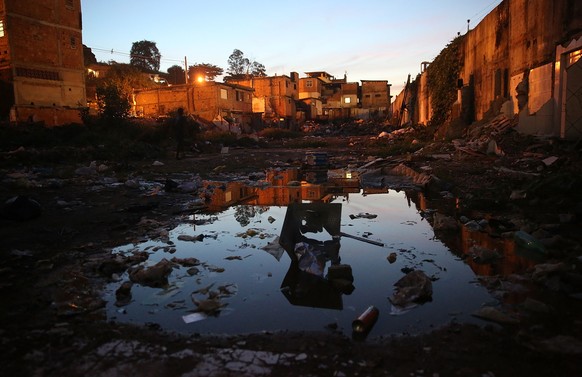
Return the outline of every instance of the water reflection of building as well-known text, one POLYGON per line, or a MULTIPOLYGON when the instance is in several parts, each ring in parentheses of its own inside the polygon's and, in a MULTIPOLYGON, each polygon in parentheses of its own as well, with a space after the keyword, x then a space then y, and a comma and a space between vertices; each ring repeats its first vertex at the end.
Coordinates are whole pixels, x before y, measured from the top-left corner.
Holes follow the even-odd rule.
MULTIPOLYGON (((441 241, 456 255, 463 258, 477 276, 494 276, 498 275, 507 276, 515 273, 522 272, 535 265, 536 261, 521 254, 512 239, 495 236, 488 232, 482 231, 472 231, 462 225, 460 231, 456 232, 445 232, 436 234, 436 237, 441 241), (486 263, 473 259, 475 247, 495 252, 500 256, 486 263)), ((409 204, 414 203, 417 209, 424 212, 430 209, 442 213, 451 213, 451 211, 456 205, 456 201, 452 200, 448 201, 432 201, 422 192, 411 191, 406 193, 409 204)))
POLYGON ((252 198, 255 195, 253 190, 242 182, 235 181, 226 183, 224 182, 218 182, 206 181, 204 184, 204 198, 207 202, 207 205, 210 210, 220 210, 230 206, 252 198))
POLYGON ((264 181, 249 183, 238 181, 227 182, 213 181, 204 181, 204 195, 209 210, 220 210, 236 204, 286 206, 292 203, 299 203, 303 201, 318 202, 330 202, 337 197, 360 192, 359 179, 351 174, 347 177, 342 175, 337 171, 322 183, 312 183, 306 180, 307 175, 298 168, 290 169, 271 169, 266 172, 266 177, 264 181))

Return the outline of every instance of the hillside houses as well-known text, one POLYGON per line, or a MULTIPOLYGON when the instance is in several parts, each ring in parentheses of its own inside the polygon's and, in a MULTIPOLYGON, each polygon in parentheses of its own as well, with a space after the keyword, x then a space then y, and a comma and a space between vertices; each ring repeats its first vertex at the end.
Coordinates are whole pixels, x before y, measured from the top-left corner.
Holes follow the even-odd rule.
MULTIPOLYGON (((81 115, 88 108, 91 114, 98 110, 95 82, 107 76, 116 66, 99 62, 85 66, 82 39, 81 0, 39 0, 33 3, 16 0, 0 0, 0 120, 12 122, 38 122, 51 126, 82 122, 81 115)), ((233 130, 256 130, 268 125, 293 129, 308 120, 331 120, 353 118, 386 117, 390 106, 390 85, 385 81, 348 82, 347 75, 337 79, 325 71, 305 72, 304 78, 294 71, 287 75, 259 76, 221 82, 208 81, 169 86, 160 73, 143 73, 146 84, 134 88, 132 98, 132 115, 142 117, 166 116, 182 106, 188 113, 233 130)))
POLYGON ((288 75, 263 76, 238 79, 230 79, 223 83, 208 81, 189 84, 134 90, 134 114, 143 117, 155 117, 162 116, 182 106, 188 113, 216 123, 227 122, 235 130, 259 129, 265 126, 274 126, 293 129, 306 120, 328 120, 354 118, 387 117, 390 106, 390 86, 386 80, 362 81, 362 86, 357 82, 348 82, 346 76, 342 79, 336 79, 326 72, 308 72, 306 77, 300 78, 298 73, 292 72, 288 75))
MULTIPOLYGON (((103 63, 84 65, 80 0, 40 0, 34 3, 11 0, 0 0, 0 103, 0 119, 12 122, 40 122, 48 126, 81 122, 81 113, 86 109, 97 111, 95 80, 106 77, 113 67, 103 63)), ((260 76, 222 82, 209 81, 169 86, 158 73, 144 73, 144 81, 152 84, 150 88, 134 88, 132 115, 143 117, 165 116, 182 106, 188 113, 233 130, 258 129, 265 126, 276 126, 293 129, 306 120, 350 118, 363 118, 388 115, 381 110, 389 108, 390 96, 389 85, 380 85, 382 104, 365 100, 367 83, 347 82, 346 76, 338 80, 326 72, 309 72, 301 79, 298 73, 293 72, 288 75, 260 76)))

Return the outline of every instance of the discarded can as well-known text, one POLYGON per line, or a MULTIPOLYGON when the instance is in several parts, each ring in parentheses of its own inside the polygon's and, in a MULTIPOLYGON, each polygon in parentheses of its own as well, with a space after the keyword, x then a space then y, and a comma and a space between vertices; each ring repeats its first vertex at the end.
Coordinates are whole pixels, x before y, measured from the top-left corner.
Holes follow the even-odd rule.
POLYGON ((354 333, 368 333, 371 329, 375 323, 377 319, 379 314, 379 310, 373 306, 369 306, 358 318, 353 321, 352 326, 354 333))

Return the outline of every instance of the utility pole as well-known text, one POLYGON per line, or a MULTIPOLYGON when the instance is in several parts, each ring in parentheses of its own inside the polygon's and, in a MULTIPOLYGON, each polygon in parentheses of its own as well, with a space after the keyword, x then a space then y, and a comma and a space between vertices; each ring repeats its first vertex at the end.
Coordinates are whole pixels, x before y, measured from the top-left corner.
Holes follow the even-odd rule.
POLYGON ((185 82, 187 85, 188 81, 188 71, 187 58, 185 55, 184 59, 185 71, 185 82))

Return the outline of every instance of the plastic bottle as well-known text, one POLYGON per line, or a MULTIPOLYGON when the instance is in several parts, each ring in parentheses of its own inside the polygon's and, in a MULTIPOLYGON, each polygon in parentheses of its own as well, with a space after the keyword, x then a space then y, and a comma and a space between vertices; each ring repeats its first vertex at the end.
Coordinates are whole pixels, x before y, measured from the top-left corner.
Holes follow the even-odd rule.
POLYGON ((540 243, 537 239, 528 233, 524 231, 519 230, 514 233, 514 239, 517 245, 529 250, 537 251, 541 253, 545 253, 546 251, 544 245, 540 243))

